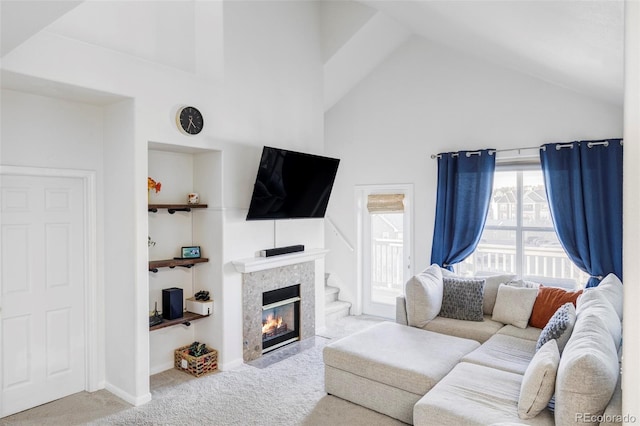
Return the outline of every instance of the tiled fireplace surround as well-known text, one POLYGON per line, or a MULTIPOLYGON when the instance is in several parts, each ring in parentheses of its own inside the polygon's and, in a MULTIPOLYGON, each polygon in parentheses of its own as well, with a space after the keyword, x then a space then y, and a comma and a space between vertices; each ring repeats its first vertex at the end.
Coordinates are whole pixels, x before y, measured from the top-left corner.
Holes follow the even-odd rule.
POLYGON ((324 258, 328 250, 324 249, 310 249, 303 252, 263 258, 259 257, 233 261, 236 270, 242 274, 243 332, 243 358, 246 363, 262 356, 262 296, 264 292, 300 284, 300 340, 315 336, 316 326, 316 284, 316 265, 316 261, 324 258))
POLYGON ((262 354, 262 296, 264 292, 300 284, 300 340, 304 339, 315 335, 315 268, 314 261, 296 264, 243 274, 243 358, 245 362, 251 361, 259 358, 262 354))

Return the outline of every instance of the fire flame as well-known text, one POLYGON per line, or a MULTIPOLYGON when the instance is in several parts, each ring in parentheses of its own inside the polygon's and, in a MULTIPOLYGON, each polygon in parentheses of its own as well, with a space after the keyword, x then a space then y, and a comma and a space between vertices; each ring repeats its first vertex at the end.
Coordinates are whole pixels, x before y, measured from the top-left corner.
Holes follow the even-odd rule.
POLYGON ((271 330, 276 329, 282 325, 283 320, 281 316, 276 317, 275 318, 273 314, 269 314, 263 324, 262 329, 262 333, 266 333, 271 330))

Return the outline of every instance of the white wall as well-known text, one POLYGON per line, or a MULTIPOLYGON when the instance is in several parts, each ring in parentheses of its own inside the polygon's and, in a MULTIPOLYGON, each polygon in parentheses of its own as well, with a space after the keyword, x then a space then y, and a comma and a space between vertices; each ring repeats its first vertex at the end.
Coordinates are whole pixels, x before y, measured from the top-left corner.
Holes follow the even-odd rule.
POLYGON ((56 99, 9 90, 2 90, 0 99, 1 103, 2 120, 0 145, 2 164, 41 167, 90 169, 97 171, 97 180, 102 182, 102 162, 103 112, 101 107, 87 104, 56 99))
POLYGON ((623 266, 624 272, 624 292, 623 345, 622 384, 623 391, 622 414, 626 417, 623 424, 636 424, 640 416, 640 368, 636 360, 640 357, 640 335, 637 325, 640 320, 640 312, 637 308, 637 303, 640 298, 640 286, 635 278, 640 274, 640 265, 637 260, 640 252, 640 226, 637 217, 640 206, 640 194, 638 190, 640 183, 640 173, 638 169, 638 162, 640 158, 640 99, 640 29, 636 24, 640 19, 640 2, 627 1, 625 5, 626 25, 625 54, 625 110, 624 141, 625 145, 623 194, 624 216, 623 266))
POLYGON ((321 2, 320 7, 323 61, 326 62, 370 19, 376 14, 376 9, 355 1, 341 1, 339 2, 321 2))
MULTIPOLYGON (((280 1, 260 2, 226 2, 224 10, 225 83, 224 87, 225 107, 219 119, 219 137, 226 142, 222 144, 224 171, 224 243, 223 258, 224 280, 223 295, 225 309, 222 345, 225 349, 220 361, 226 369, 242 362, 242 327, 241 294, 242 278, 232 265, 231 261, 255 256, 259 250, 283 245, 302 244, 309 248, 324 247, 323 222, 315 220, 278 221, 274 241, 274 221, 245 221, 256 175, 262 146, 266 145, 314 153, 323 153, 322 66, 319 33, 319 11, 317 2, 296 2, 280 1)), ((316 321, 323 322, 323 306, 317 306, 316 321)), ((323 276, 318 276, 317 286, 323 286, 323 276)))
MULTIPOLYGON (((572 92, 488 63, 415 37, 399 49, 325 115, 326 154, 342 158, 328 214, 353 246, 357 245, 354 184, 411 183, 415 184, 413 269, 418 272, 428 266, 432 241, 437 178, 437 162, 429 158, 431 154, 462 149, 524 147, 537 146, 546 142, 622 136, 622 110, 590 99, 572 92)), ((327 271, 337 274, 345 284, 340 297, 356 303, 356 252, 350 252, 334 234, 327 232, 327 246, 331 251, 327 258, 327 271)))
POLYGON ((104 212, 105 222, 104 265, 105 355, 106 389, 135 405, 149 401, 151 397, 148 384, 149 362, 148 307, 141 301, 146 301, 148 296, 147 271, 139 266, 147 265, 146 238, 146 189, 136 182, 143 182, 145 169, 135 167, 137 159, 143 154, 136 143, 137 131, 135 120, 137 106, 134 101, 128 100, 105 107, 105 129, 104 133, 105 205, 104 212), (144 227, 136 224, 145 223, 144 227), (122 362, 128 358, 129 362, 122 362))
MULTIPOLYGON (((323 152, 322 66, 319 36, 318 4, 314 2, 263 1, 259 2, 192 2, 193 16, 180 12, 172 19, 171 7, 180 7, 181 2, 170 2, 159 7, 157 2, 85 2, 2 58, 3 69, 17 74, 132 98, 132 105, 107 107, 109 123, 99 137, 110 138, 105 145, 105 179, 110 185, 108 216, 116 231, 105 237, 105 262, 99 266, 104 272, 106 295, 106 386, 133 404, 144 402, 149 396, 149 337, 147 319, 149 304, 148 250, 146 245, 148 221, 146 206, 147 143, 220 151, 225 184, 213 215, 225 228, 216 229, 223 244, 217 266, 211 266, 220 276, 213 326, 198 336, 219 345, 221 367, 236 365, 242 357, 240 274, 229 269, 230 261, 252 256, 257 250, 297 240, 310 247, 323 247, 323 223, 316 221, 279 225, 277 241, 273 241, 273 225, 244 222, 262 144, 316 153, 323 152), (184 104, 196 105, 205 116, 205 129, 199 136, 188 137, 176 131, 175 111, 184 104), (181 63, 175 63, 175 45, 167 42, 164 28, 171 23, 173 29, 191 40, 181 63), (128 368, 115 368, 126 359, 128 368)), ((68 145, 61 137, 41 151, 56 153, 38 163, 49 165, 58 161, 68 145)), ((25 150, 8 157, 17 163, 33 165, 33 160, 25 150)), ((55 122, 56 113, 49 111, 42 114, 55 122)), ((77 158, 87 159, 82 146, 77 158)))
POLYGON ((217 136, 222 140, 238 142, 256 146, 270 145, 306 151, 323 152, 322 65, 319 32, 319 7, 317 2, 265 1, 225 2, 224 12, 224 107, 217 118, 217 136))

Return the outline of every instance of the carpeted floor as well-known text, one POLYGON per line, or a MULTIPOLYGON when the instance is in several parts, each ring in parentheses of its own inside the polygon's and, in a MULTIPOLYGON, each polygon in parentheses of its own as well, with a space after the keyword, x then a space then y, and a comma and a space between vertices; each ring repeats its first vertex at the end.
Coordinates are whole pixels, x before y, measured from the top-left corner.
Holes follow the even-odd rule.
POLYGON ((332 425, 401 425, 398 421, 335 397, 327 395, 324 391, 324 372, 322 360, 322 348, 330 341, 368 327, 382 320, 374 317, 360 316, 340 319, 330 326, 322 335, 281 348, 237 369, 196 378, 177 370, 169 370, 151 377, 152 401, 136 408, 105 391, 79 393, 0 420, 0 425, 242 425, 302 425, 309 426, 332 425))

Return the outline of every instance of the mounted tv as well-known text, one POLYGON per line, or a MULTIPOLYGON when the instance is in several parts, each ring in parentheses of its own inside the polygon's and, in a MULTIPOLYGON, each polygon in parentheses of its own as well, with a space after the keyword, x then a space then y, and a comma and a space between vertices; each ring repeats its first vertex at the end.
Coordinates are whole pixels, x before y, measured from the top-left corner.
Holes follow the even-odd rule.
POLYGON ((332 158, 264 146, 255 183, 252 198, 246 220, 296 219, 305 218, 323 218, 325 214, 330 195, 340 160, 332 158))

